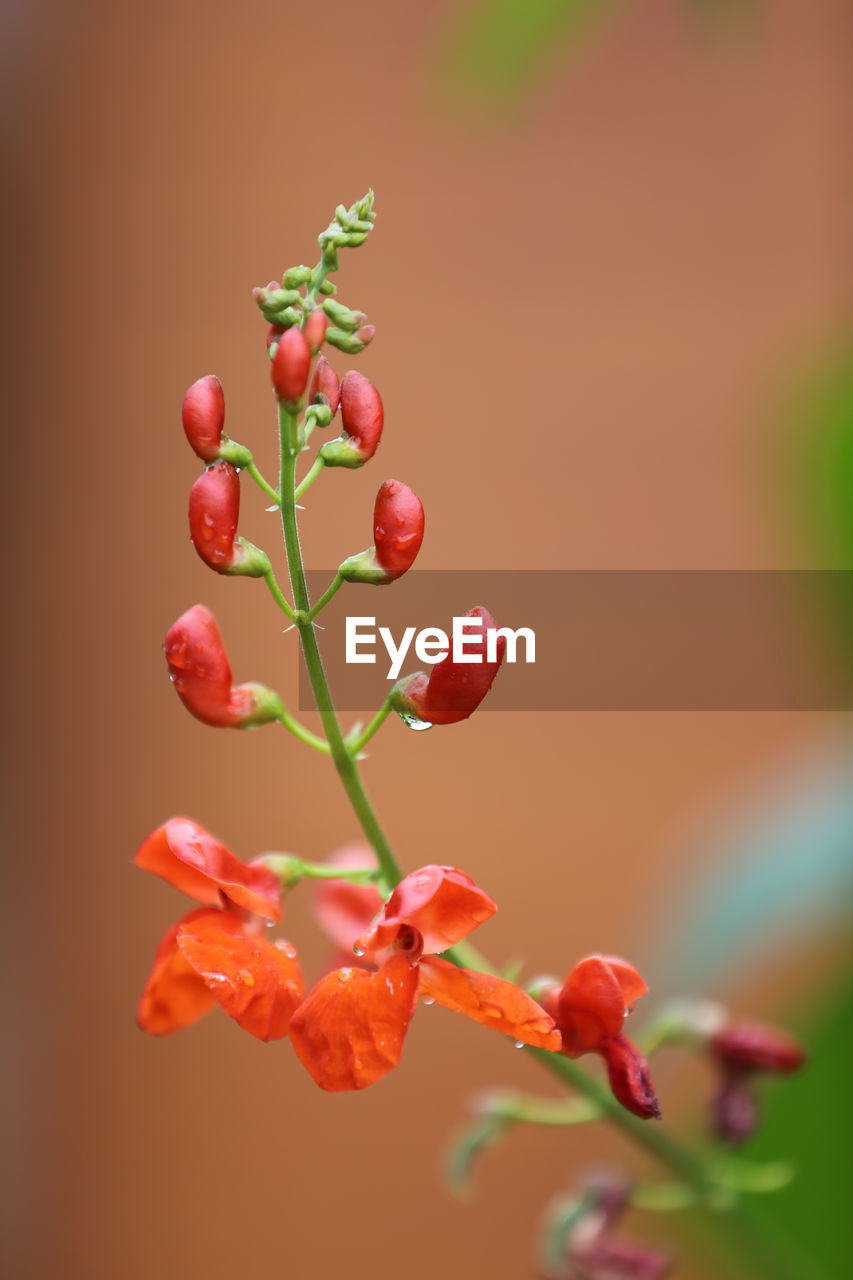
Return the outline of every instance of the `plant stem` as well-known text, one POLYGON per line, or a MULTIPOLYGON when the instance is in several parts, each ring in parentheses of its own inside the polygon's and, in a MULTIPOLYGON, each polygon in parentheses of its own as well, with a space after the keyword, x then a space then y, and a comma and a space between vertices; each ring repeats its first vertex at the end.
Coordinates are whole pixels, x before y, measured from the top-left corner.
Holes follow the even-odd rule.
POLYGON ((273 501, 276 506, 280 505, 278 492, 266 481, 254 462, 250 462, 244 469, 257 486, 273 501))
POLYGON ((273 598, 278 606, 294 626, 296 621, 294 612, 282 593, 272 570, 264 575, 264 580, 273 598))
POLYGON ((327 741, 308 730, 295 719, 284 708, 279 719, 281 724, 295 737, 315 750, 325 754, 330 754, 330 746, 327 741))
POLYGON ((338 572, 331 584, 311 609, 309 613, 309 621, 313 621, 319 614, 336 593, 343 584, 344 580, 338 572))
POLYGON ((349 743, 350 752, 356 757, 379 729, 387 718, 392 709, 390 698, 386 700, 364 731, 353 741, 349 743))
POLYGON ((318 454, 311 467, 295 490, 295 499, 298 500, 317 478, 323 470, 325 464, 323 458, 318 454))
POLYGON ((296 418, 279 404, 279 417, 281 452, 281 516, 292 591, 296 612, 294 616, 317 707, 336 769, 358 820, 378 859, 383 879, 392 887, 402 879, 402 873, 366 795, 356 763, 346 746, 335 711, 318 647, 313 623, 310 618, 311 608, 302 559, 295 502, 295 467, 298 445, 296 438, 296 418))

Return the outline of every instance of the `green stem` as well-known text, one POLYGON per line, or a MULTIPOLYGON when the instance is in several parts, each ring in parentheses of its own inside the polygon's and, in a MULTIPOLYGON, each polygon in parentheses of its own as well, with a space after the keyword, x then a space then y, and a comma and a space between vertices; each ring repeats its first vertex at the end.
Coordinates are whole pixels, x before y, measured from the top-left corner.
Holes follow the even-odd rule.
POLYGON ((295 625, 296 619, 293 610, 283 595, 272 570, 264 575, 264 580, 273 598, 278 606, 287 617, 291 623, 295 625))
POLYGON ((314 620, 338 591, 343 584, 344 580, 339 571, 328 588, 311 609, 308 616, 310 621, 314 620))
POLYGON ((324 754, 330 754, 330 746, 327 741, 311 732, 290 715, 287 710, 283 709, 279 719, 283 726, 294 736, 307 745, 324 754))
POLYGON ((281 479, 280 483, 282 524, 292 591, 296 611, 295 618, 314 696, 336 769, 358 820, 368 840, 376 853, 383 879, 392 887, 402 879, 402 873, 388 842, 374 814, 361 780, 357 765, 346 746, 335 711, 318 647, 313 623, 310 619, 311 605, 306 583, 299 538, 295 496, 295 465, 298 448, 295 417, 280 404, 279 417, 281 452, 281 479))
POLYGON ((364 731, 353 741, 349 741, 349 748, 352 754, 357 757, 366 744, 371 740, 387 718, 393 708, 390 699, 386 700, 364 731))
POLYGON ((278 492, 268 483, 259 470, 254 462, 250 462, 244 469, 259 488, 273 501, 276 506, 280 506, 279 496, 278 492))
POLYGON ((306 475, 295 490, 294 497, 298 501, 320 474, 323 469, 325 464, 322 456, 318 454, 306 475))
POLYGON ((530 1097, 526 1095, 507 1092, 494 1094, 478 1108, 483 1113, 497 1116, 508 1121, 546 1126, 567 1126, 585 1123, 601 1118, 598 1107, 587 1098, 573 1097, 557 1099, 530 1097))

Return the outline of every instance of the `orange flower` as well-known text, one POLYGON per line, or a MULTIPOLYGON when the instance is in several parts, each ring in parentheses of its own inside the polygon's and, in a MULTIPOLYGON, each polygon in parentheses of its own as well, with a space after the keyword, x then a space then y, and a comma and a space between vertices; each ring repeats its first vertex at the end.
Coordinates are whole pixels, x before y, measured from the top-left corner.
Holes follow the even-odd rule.
POLYGON ((614 956, 591 955, 578 962, 566 977, 562 987, 555 987, 546 994, 542 1004, 554 1018, 562 1037, 562 1053, 573 1058, 589 1052, 598 1052, 605 1060, 612 1092, 627 1109, 644 1118, 657 1117, 660 1112, 646 1061, 636 1048, 622 1033, 624 1022, 635 1001, 647 993, 647 985, 637 970, 626 961, 614 956))
POLYGON ((137 1021, 142 1030, 161 1037, 192 1024, 218 1004, 246 1030, 265 1042, 286 1036, 292 1015, 303 997, 304 985, 295 950, 284 938, 270 942, 264 935, 264 921, 277 922, 281 916, 281 890, 279 882, 265 866, 245 864, 200 826, 187 818, 173 818, 145 839, 135 855, 137 865, 156 874, 206 906, 182 917, 162 938, 138 1008, 137 1021))
MULTIPOLYGON (((524 991, 501 978, 458 967, 434 955, 458 942, 496 911, 496 905, 466 874, 452 867, 426 866, 404 878, 383 907, 372 929, 356 942, 356 954, 368 954, 379 965, 375 972, 348 966, 325 975, 311 991, 292 1019, 290 1035, 296 1054, 319 1086, 329 1091, 359 1090, 376 1082, 398 1064, 418 994, 525 1043, 554 1050, 561 1046, 552 1018, 524 991)), ((365 899, 348 903, 354 910, 327 910, 332 900, 326 892, 325 907, 339 938, 365 905, 365 899)))

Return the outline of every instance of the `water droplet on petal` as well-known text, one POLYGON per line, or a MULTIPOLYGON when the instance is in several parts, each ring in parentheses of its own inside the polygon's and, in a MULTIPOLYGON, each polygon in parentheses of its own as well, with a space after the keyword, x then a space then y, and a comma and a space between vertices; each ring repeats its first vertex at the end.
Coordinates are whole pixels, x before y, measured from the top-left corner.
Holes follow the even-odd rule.
POLYGON ((365 949, 358 946, 354 945, 352 949, 354 954, 358 957, 363 957, 365 954, 365 949))
POLYGON ((424 1005, 431 1006, 435 1004, 435 999, 431 997, 423 997, 422 1002, 424 1005))
POLYGON ((517 1049, 522 1049, 526 1046, 524 1041, 516 1040, 513 1046, 517 1049))

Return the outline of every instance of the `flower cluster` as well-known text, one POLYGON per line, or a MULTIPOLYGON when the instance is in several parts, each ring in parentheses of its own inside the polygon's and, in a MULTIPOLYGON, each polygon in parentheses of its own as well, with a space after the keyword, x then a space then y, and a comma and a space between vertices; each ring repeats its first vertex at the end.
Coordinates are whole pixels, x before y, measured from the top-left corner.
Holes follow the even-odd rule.
MULTIPOLYGON (((172 818, 141 844, 135 859, 140 868, 153 872, 205 906, 182 917, 161 939, 137 1014, 140 1028, 162 1036, 192 1024, 218 1003, 241 1027, 265 1042, 289 1035, 297 1056, 317 1084, 329 1091, 359 1090, 376 1082, 400 1061, 405 1036, 419 997, 440 1004, 526 1044, 554 1050, 561 1046, 552 1018, 524 990, 499 977, 456 966, 440 956, 496 912, 495 902, 464 873, 452 867, 426 866, 404 878, 383 905, 375 889, 347 884, 351 894, 335 917, 331 935, 338 942, 345 936, 357 958, 369 957, 369 969, 354 962, 325 974, 306 996, 295 948, 286 940, 269 941, 263 925, 280 921, 282 884, 265 861, 245 864, 199 825, 185 818, 172 818), (369 930, 356 942, 351 935, 369 924, 369 930)), ((327 895, 319 916, 328 915, 331 901, 327 895)), ((346 882, 335 885, 336 896, 346 882)))

